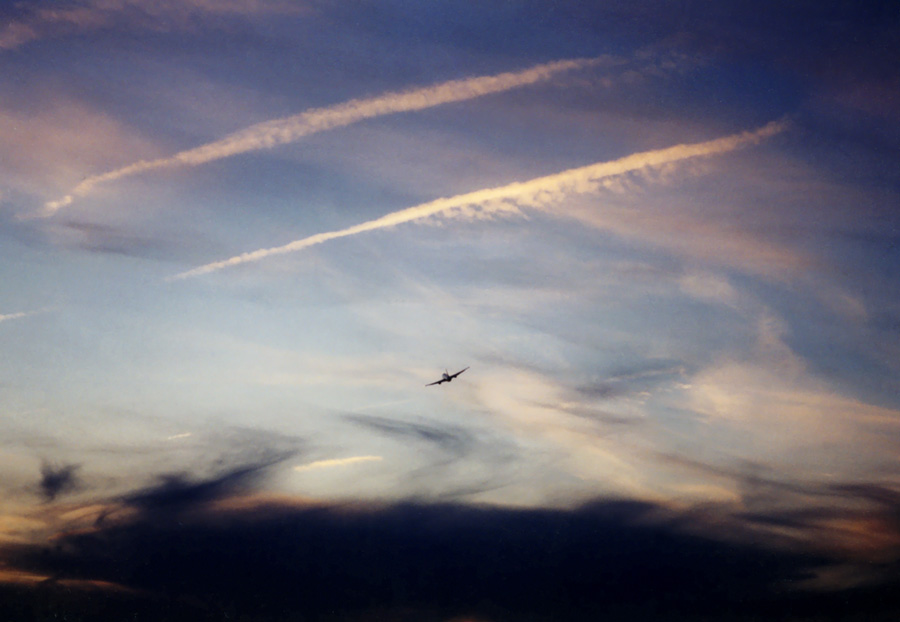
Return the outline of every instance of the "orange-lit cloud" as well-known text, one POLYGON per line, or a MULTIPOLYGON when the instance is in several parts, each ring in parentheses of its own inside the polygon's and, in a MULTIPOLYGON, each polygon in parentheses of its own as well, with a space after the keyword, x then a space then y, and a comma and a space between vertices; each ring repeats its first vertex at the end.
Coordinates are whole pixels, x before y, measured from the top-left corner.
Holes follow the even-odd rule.
POLYGON ((90 169, 110 167, 114 162, 111 157, 125 154, 150 153, 156 148, 150 141, 140 137, 118 119, 78 102, 61 96, 53 91, 37 86, 31 95, 37 102, 29 108, 0 107, 0 133, 4 140, 4 149, 0 157, 0 164, 5 176, 5 182, 18 192, 33 194, 44 192, 48 185, 54 185, 82 176, 83 167, 90 169))
POLYGON ((16 569, 6 568, 0 567, 0 584, 5 584, 7 583, 25 585, 35 585, 48 580, 49 576, 16 569))
POLYGON ((633 154, 619 159, 569 170, 556 174, 432 201, 388 214, 379 218, 340 230, 313 235, 281 246, 257 250, 219 261, 210 263, 176 275, 172 279, 182 279, 206 274, 228 267, 261 260, 270 256, 298 251, 331 240, 438 216, 468 218, 501 213, 519 213, 521 207, 551 211, 563 200, 571 196, 599 192, 611 178, 637 171, 659 167, 693 158, 727 153, 744 146, 756 144, 786 129, 785 122, 772 122, 760 128, 700 143, 674 145, 668 148, 633 154))
POLYGON ((38 517, 10 514, 0 515, 0 542, 5 542, 26 541, 35 533, 46 528, 46 522, 42 519, 38 517))
POLYGON ((194 166, 243 153, 265 149, 293 142, 310 135, 376 117, 403 112, 421 110, 449 103, 464 101, 545 81, 562 72, 589 67, 608 60, 603 58, 554 61, 521 71, 449 81, 433 86, 383 94, 372 98, 356 99, 332 106, 308 110, 302 113, 253 125, 216 141, 163 158, 139 161, 111 171, 86 178, 62 198, 46 203, 40 215, 49 216, 86 194, 99 184, 156 169, 185 166, 194 166))

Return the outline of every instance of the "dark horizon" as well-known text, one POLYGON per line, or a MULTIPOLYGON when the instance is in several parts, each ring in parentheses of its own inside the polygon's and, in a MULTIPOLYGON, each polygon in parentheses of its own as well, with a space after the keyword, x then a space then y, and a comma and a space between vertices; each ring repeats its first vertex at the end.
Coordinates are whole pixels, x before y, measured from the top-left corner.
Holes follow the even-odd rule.
POLYGON ((881 565, 877 579, 856 587, 815 586, 816 573, 853 572, 853 561, 832 553, 796 550, 761 540, 730 541, 707 534, 696 514, 681 514, 644 502, 608 500, 569 510, 506 509, 408 502, 371 509, 346 505, 302 508, 262 501, 258 507, 213 511, 196 508, 142 510, 138 516, 119 521, 106 519, 93 529, 61 535, 50 544, 6 547, 4 558, 15 568, 52 577, 30 588, 6 586, 5 619, 30 619, 16 614, 31 607, 64 619, 153 619, 338 620, 594 620, 598 619, 749 620, 893 619, 900 602, 897 562, 881 565))
POLYGON ((581 620, 653 617, 676 620, 749 620, 890 619, 900 605, 900 563, 874 549, 845 550, 841 541, 840 524, 882 525, 882 532, 869 534, 886 542, 900 542, 900 497, 872 487, 828 491, 855 502, 868 501, 867 509, 837 513, 825 507, 750 513, 719 506, 676 508, 634 499, 596 499, 572 508, 518 508, 426 501, 328 503, 253 492, 285 457, 235 466, 206 479, 171 475, 150 486, 85 509, 65 529, 44 542, 0 546, 6 568, 33 579, 4 587, 3 619, 118 619, 123 614, 149 619, 336 620, 581 620), (828 534, 823 517, 838 525, 828 534))

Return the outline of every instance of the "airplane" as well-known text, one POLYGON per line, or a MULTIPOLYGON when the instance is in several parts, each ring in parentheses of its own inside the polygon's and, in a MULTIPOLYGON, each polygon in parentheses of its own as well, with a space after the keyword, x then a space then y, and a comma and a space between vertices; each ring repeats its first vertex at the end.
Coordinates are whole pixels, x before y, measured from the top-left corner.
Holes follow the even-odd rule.
POLYGON ((448 374, 446 370, 443 374, 442 379, 425 385, 426 386, 438 385, 444 382, 450 382, 469 368, 468 365, 467 367, 453 374, 448 374))

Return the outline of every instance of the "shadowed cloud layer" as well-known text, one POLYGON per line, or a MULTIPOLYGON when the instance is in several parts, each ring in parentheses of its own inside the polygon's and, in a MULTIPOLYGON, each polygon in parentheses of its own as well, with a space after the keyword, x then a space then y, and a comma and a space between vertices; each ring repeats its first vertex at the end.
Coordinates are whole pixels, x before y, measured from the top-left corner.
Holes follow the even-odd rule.
MULTIPOLYGON (((698 536, 704 517, 677 514, 650 503, 621 500, 598 501, 572 510, 521 510, 441 504, 402 503, 388 506, 307 506, 275 500, 241 503, 202 495, 175 515, 163 516, 154 510, 162 503, 157 491, 134 494, 137 513, 90 530, 60 534, 52 545, 7 547, 6 558, 15 569, 52 576, 57 583, 118 586, 134 591, 131 611, 148 611, 162 602, 179 615, 246 615, 252 621, 292 615, 321 620, 406 619, 399 612, 439 621, 463 615, 485 620, 559 620, 593 620, 599 615, 664 615, 668 619, 802 619, 828 611, 835 605, 877 615, 896 600, 880 588, 843 592, 839 600, 828 594, 810 594, 791 587, 830 560, 825 557, 698 536), (865 605, 865 598, 874 594, 879 598, 865 605)), ((118 598, 114 594, 105 605, 113 611, 118 598)))
MULTIPOLYGON (((266 480, 297 454, 296 449, 279 450, 270 443, 237 457, 219 459, 212 474, 169 474, 146 487, 81 506, 49 507, 47 515, 63 519, 63 528, 45 542, 8 543, 0 548, 0 613, 10 620, 40 601, 48 618, 87 615, 93 620, 119 620, 124 613, 156 619, 239 619, 384 620, 449 620, 461 618, 493 621, 630 619, 662 616, 674 620, 805 620, 840 619, 850 612, 888 621, 900 602, 900 494, 889 484, 859 481, 834 484, 773 480, 763 466, 718 474, 747 481, 742 503, 677 506, 622 497, 600 498, 572 508, 522 508, 418 501, 329 503, 261 492, 266 480)), ((466 455, 477 442, 468 432, 449 426, 364 415, 346 415, 347 422, 455 456, 466 455)), ((75 467, 43 465, 42 484, 49 499, 75 485, 75 467)), ((691 468, 716 468, 674 456, 691 468)), ((242 430, 239 437, 252 442, 252 435, 242 430)))

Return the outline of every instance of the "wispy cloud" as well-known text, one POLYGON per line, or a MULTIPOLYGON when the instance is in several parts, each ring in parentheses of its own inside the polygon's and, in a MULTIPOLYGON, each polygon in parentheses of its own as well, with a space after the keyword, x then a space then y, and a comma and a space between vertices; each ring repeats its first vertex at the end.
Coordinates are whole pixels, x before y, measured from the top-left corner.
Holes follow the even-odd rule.
POLYGON ((444 424, 435 424, 424 421, 414 422, 370 415, 353 414, 343 417, 348 421, 354 424, 406 442, 411 441, 425 443, 438 448, 448 454, 463 456, 470 452, 477 443, 477 439, 473 433, 461 427, 444 424))
POLYGON ((176 275, 171 279, 182 279, 210 273, 228 267, 261 260, 270 256, 294 252, 332 240, 437 216, 471 217, 506 212, 519 213, 521 207, 546 210, 570 196, 597 192, 605 187, 604 182, 614 177, 640 170, 663 166, 692 158, 722 154, 744 146, 756 144, 786 129, 786 122, 776 121, 757 129, 699 143, 683 144, 661 149, 637 153, 615 160, 598 163, 531 180, 435 200, 391 213, 376 219, 339 230, 317 234, 280 246, 252 251, 220 261, 210 263, 176 275))
POLYGON ((29 106, 5 102, 0 108, 0 134, 3 138, 4 149, 0 156, 0 169, 3 175, 4 194, 8 191, 9 203, 13 203, 15 195, 37 195, 61 183, 69 184, 75 175, 80 179, 84 170, 105 170, 123 158, 134 158, 136 154, 158 153, 158 146, 151 140, 141 136, 122 121, 94 107, 68 97, 38 81, 26 88, 23 101, 34 102, 29 106))
POLYGON ((182 473, 169 474, 161 477, 159 483, 126 496, 124 500, 127 505, 146 511, 159 512, 169 512, 176 511, 229 497, 244 489, 251 488, 276 467, 295 453, 292 449, 280 450, 268 449, 265 454, 245 463, 230 467, 211 477, 196 479, 182 473))
POLYGON ((16 312, 18 313, 4 314, 0 315, 0 322, 22 318, 32 314, 28 312, 16 312))
POLYGON ((76 475, 79 465, 70 464, 62 465, 56 465, 48 462, 44 462, 41 467, 41 472, 40 489, 42 494, 47 501, 52 501, 60 494, 74 490, 78 487, 79 483, 76 475))
POLYGON ((464 101, 525 86, 547 80, 562 72, 588 67, 610 61, 606 57, 596 58, 564 60, 538 65, 525 70, 449 81, 433 86, 383 94, 371 98, 355 99, 332 106, 313 109, 291 116, 260 123, 231 134, 219 140, 177 153, 171 156, 152 160, 142 160, 108 172, 88 177, 72 189, 68 195, 46 203, 40 215, 47 217, 73 202, 76 197, 85 195, 99 184, 152 170, 183 166, 194 166, 243 153, 265 149, 293 142, 310 135, 376 117, 403 112, 421 110, 449 103, 464 101))
POLYGON ((0 322, 1 322, 29 317, 46 311, 46 309, 40 309, 38 310, 28 311, 22 312, 18 312, 6 314, 0 314, 0 322))
POLYGON ((900 410, 869 402, 851 394, 845 394, 826 377, 821 377, 791 345, 792 339, 789 324, 765 306, 755 302, 748 296, 741 301, 741 308, 749 311, 746 323, 755 323, 755 341, 750 349, 730 355, 721 354, 707 366, 689 377, 671 396, 684 412, 693 412, 698 423, 699 456, 707 452, 706 446, 716 447, 715 453, 733 463, 748 462, 776 465, 780 476, 805 481, 854 481, 882 471, 885 465, 896 462, 896 445, 893 441, 900 427, 900 410), (819 447, 844 447, 842 451, 820 452, 819 447), (734 438, 740 438, 740 444, 731 443, 734 438))
POLYGON ((287 0, 158 0, 152 3, 139 0, 83 0, 79 1, 25 4, 18 2, 19 15, 0 27, 0 50, 12 50, 37 40, 62 36, 72 33, 88 32, 106 29, 122 23, 141 26, 146 29, 159 30, 174 30, 189 26, 191 18, 201 15, 240 15, 273 13, 278 14, 294 14, 305 10, 304 4, 287 0))

